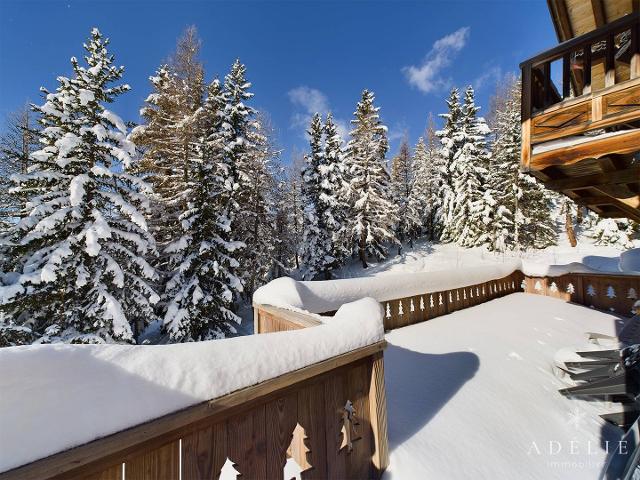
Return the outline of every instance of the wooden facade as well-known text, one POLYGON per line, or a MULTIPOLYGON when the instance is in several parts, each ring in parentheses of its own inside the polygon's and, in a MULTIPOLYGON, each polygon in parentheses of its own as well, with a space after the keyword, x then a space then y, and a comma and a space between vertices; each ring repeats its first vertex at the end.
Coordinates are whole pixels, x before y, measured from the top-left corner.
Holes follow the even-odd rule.
POLYGON ((549 9, 561 44, 522 62, 522 168, 542 181, 547 187, 561 192, 604 217, 624 217, 640 221, 640 69, 640 12, 638 0, 549 0, 549 9))
POLYGON ((377 478, 388 465, 388 457, 383 355, 384 341, 327 360, 210 401, 206 402, 1 474, 1 480, 87 479, 100 480, 186 480, 218 479, 223 466, 234 469, 239 478, 256 479, 283 478, 283 470, 288 458, 293 459, 301 471, 301 479, 353 478, 362 479, 377 478))

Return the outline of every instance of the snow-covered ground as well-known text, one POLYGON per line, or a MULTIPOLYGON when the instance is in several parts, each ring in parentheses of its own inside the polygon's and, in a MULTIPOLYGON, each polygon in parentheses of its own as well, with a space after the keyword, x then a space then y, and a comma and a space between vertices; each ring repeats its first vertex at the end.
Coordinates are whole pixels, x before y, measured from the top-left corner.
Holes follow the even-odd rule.
POLYGON ((604 442, 610 440, 613 449, 620 432, 599 418, 598 413, 617 410, 619 406, 566 398, 557 391, 566 386, 553 373, 554 354, 561 348, 586 343, 585 331, 614 334, 621 320, 615 316, 547 297, 517 293, 425 322, 389 332, 386 336, 389 346, 385 353, 385 367, 391 459, 385 480, 433 479, 597 479, 606 457, 604 442))
POLYGON ((508 262, 515 258, 520 258, 526 263, 553 265, 561 265, 577 262, 597 270, 612 272, 618 271, 621 251, 619 248, 593 245, 586 239, 581 240, 575 248, 571 247, 563 238, 557 246, 549 247, 544 249, 519 252, 496 253, 490 252, 483 248, 463 248, 453 244, 443 244, 424 241, 417 242, 412 249, 406 244, 401 255, 395 255, 393 249, 388 258, 380 262, 371 261, 369 268, 363 269, 359 261, 353 261, 337 272, 337 278, 350 278, 368 276, 375 276, 388 273, 437 271, 508 262))

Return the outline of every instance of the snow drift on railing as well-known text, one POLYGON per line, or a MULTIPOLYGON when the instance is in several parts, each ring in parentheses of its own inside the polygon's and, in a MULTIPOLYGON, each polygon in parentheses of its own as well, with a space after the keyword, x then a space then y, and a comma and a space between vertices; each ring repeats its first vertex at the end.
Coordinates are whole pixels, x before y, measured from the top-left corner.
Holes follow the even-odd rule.
POLYGON ((342 305, 364 297, 371 297, 380 302, 434 292, 469 286, 505 277, 522 268, 521 260, 513 260, 500 264, 471 268, 441 271, 398 274, 385 274, 380 276, 320 281, 298 281, 285 277, 279 278, 256 290, 253 297, 253 302, 292 310, 316 313, 323 313, 337 310, 342 305))
POLYGON ((114 345, 74 345, 64 344, 11 347, 0 349, 0 430, 3 441, 0 450, 0 472, 122 430, 195 404, 221 396, 347 352, 381 341, 384 337, 381 307, 374 299, 366 298, 343 306, 336 314, 335 320, 316 327, 292 331, 194 343, 150 346, 114 345))

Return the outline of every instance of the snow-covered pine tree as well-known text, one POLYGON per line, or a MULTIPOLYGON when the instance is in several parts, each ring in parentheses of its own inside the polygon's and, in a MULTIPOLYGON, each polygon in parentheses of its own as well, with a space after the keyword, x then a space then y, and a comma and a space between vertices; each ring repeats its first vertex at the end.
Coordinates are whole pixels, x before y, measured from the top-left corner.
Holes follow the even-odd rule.
POLYGON ((492 148, 491 166, 487 190, 487 194, 494 201, 493 206, 485 215, 485 223, 488 228, 483 243, 490 249, 501 251, 516 248, 543 248, 555 243, 556 235, 554 221, 550 211, 552 203, 549 193, 532 177, 520 172, 521 127, 520 118, 520 83, 517 78, 509 76, 500 85, 493 101, 495 105, 493 116, 495 139, 492 148))
POLYGON ((251 265, 251 268, 242 269, 242 275, 245 297, 249 301, 255 289, 273 278, 275 265, 275 248, 280 241, 275 231, 275 216, 276 212, 275 203, 277 175, 279 168, 277 161, 279 152, 273 143, 273 129, 267 116, 258 112, 249 135, 252 148, 246 167, 246 172, 248 177, 246 201, 243 214, 238 223, 239 238, 246 246, 240 254, 239 259, 241 265, 251 265))
POLYGON ((455 154, 449 169, 452 175, 452 187, 447 200, 449 212, 449 220, 444 227, 444 236, 461 245, 468 247, 477 245, 482 239, 485 229, 483 217, 487 200, 485 196, 485 176, 487 175, 488 157, 485 138, 489 131, 485 121, 477 115, 479 108, 475 103, 473 87, 469 86, 465 92, 465 97, 460 120, 459 131, 460 147, 455 154))
POLYGON ((222 124, 227 100, 217 79, 210 84, 206 101, 193 120, 193 124, 201 134, 196 143, 189 167, 190 174, 187 183, 188 200, 186 209, 179 218, 183 235, 165 248, 172 255, 171 274, 163 295, 166 305, 163 321, 163 326, 173 341, 195 341, 221 338, 230 333, 235 333, 234 323, 239 323, 240 319, 232 310, 234 297, 242 288, 241 282, 235 273, 239 263, 234 257, 243 244, 233 239, 236 232, 233 228, 234 193, 237 183, 236 170, 225 150, 224 130, 222 124))
POLYGON ((438 115, 445 120, 444 128, 436 132, 436 136, 440 139, 441 147, 439 154, 442 161, 440 168, 441 185, 439 194, 442 199, 436 215, 436 221, 438 225, 437 234, 442 242, 450 242, 455 240, 451 227, 453 215, 455 196, 453 189, 453 168, 454 160, 458 155, 461 148, 463 139, 460 125, 462 113, 458 88, 453 88, 447 100, 448 113, 438 115))
POLYGON ((332 234, 326 223, 326 199, 321 198, 323 193, 323 170, 326 173, 323 144, 323 136, 324 130, 320 114, 316 113, 312 118, 308 132, 310 145, 310 151, 305 157, 305 165, 302 171, 302 189, 304 205, 304 230, 301 251, 301 258, 303 269, 303 278, 310 279, 321 277, 325 279, 331 278, 331 271, 336 265, 336 259, 333 255, 333 247, 332 234))
POLYGON ((137 161, 135 145, 129 140, 124 122, 104 106, 129 89, 128 85, 112 85, 122 77, 124 68, 114 66, 114 58, 107 50, 108 41, 94 28, 86 45, 85 67, 72 57, 73 77, 58 77, 59 86, 53 94, 43 89, 47 101, 35 109, 41 116, 41 149, 31 155, 32 165, 26 174, 14 176, 17 191, 29 196, 29 201, 24 205, 25 215, 10 231, 11 248, 21 263, 15 283, 0 288, 1 307, 13 322, 29 327, 45 341, 90 342, 134 342, 136 321, 147 322, 155 318, 152 305, 158 298, 147 282, 155 277, 155 271, 144 258, 155 247, 143 214, 147 204, 147 185, 130 172, 137 161))
POLYGON ((355 118, 350 122, 354 125, 347 147, 347 160, 349 179, 350 203, 350 216, 353 223, 351 235, 357 245, 359 257, 364 269, 367 268, 367 254, 382 259, 388 254, 384 242, 399 243, 392 229, 397 220, 394 206, 391 200, 390 178, 385 166, 385 156, 388 150, 388 143, 386 135, 386 128, 382 123, 379 116, 379 107, 374 106, 375 94, 365 89, 354 113, 355 118))
POLYGON ((612 246, 624 249, 633 247, 634 245, 632 238, 637 236, 639 231, 638 226, 635 222, 625 219, 600 218, 596 216, 596 218, 593 222, 587 233, 594 241, 594 244, 612 246))
POLYGON ((187 187, 189 176, 188 163, 184 161, 184 142, 182 125, 186 117, 192 114, 184 109, 185 102, 180 99, 183 91, 182 82, 172 71, 168 65, 162 65, 150 79, 154 91, 148 96, 140 113, 145 123, 135 128, 132 133, 132 138, 143 150, 139 168, 146 176, 146 180, 153 185, 150 213, 148 220, 150 228, 158 245, 159 255, 156 261, 157 270, 164 277, 169 274, 169 263, 179 263, 182 258, 172 259, 174 255, 165 251, 166 246, 182 236, 182 228, 179 218, 185 209, 189 194, 187 187))
POLYGON ((348 211, 348 181, 347 177, 345 155, 343 147, 343 140, 340 135, 331 113, 328 113, 324 124, 325 146, 320 169, 321 185, 320 201, 325 223, 332 236, 332 255, 336 260, 334 268, 341 266, 351 254, 353 249, 349 230, 348 211))
POLYGON ((415 179, 414 162, 409 149, 408 141, 404 139, 400 147, 398 155, 393 158, 391 168, 391 187, 393 199, 397 210, 397 214, 396 235, 399 241, 398 254, 401 254, 403 242, 408 241, 411 249, 413 247, 413 241, 418 235, 421 229, 422 223, 420 216, 420 206, 417 198, 414 193, 414 183, 415 179))

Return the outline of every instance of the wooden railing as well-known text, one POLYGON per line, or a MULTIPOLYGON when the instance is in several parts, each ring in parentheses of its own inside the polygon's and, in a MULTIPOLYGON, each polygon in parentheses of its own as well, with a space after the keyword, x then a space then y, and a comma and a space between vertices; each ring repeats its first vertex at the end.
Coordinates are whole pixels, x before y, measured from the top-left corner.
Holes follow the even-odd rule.
MULTIPOLYGON (((521 284, 524 277, 520 271, 516 271, 505 277, 467 286, 381 302, 384 312, 384 330, 391 330, 427 320, 488 301, 502 296, 521 291, 521 284)), ((320 323, 312 317, 278 308, 265 305, 254 305, 256 332, 263 333, 301 328, 320 323)), ((335 312, 326 312, 322 315, 331 315, 335 312)))
POLYGON ((634 304, 640 297, 640 276, 607 274, 581 273, 575 273, 552 277, 548 276, 542 277, 526 276, 522 287, 525 292, 553 297, 605 311, 614 312, 628 317, 633 314, 632 309, 634 304))
MULTIPOLYGON (((621 125, 640 118, 640 13, 632 13, 587 34, 569 40, 522 63, 522 128, 523 136, 522 157, 524 169, 538 169, 585 157, 569 151, 571 158, 559 158, 548 152, 531 164, 532 148, 534 144, 616 125, 621 125), (556 88, 552 79, 552 63, 559 60, 562 70, 562 85, 560 89, 556 88)), ((628 153, 639 146, 637 132, 608 141, 606 148, 619 148, 607 153, 628 153)))
POLYGON ((1 480, 27 479, 178 480, 218 479, 223 468, 233 468, 242 479, 282 479, 287 458, 293 459, 302 479, 352 478, 357 479, 378 478, 388 464, 388 457, 383 355, 384 342, 379 342, 192 407, 1 474, 1 480))
MULTIPOLYGON (((428 320, 514 293, 523 292, 549 296, 601 310, 618 313, 624 316, 632 316, 632 307, 640 297, 640 276, 617 274, 575 273, 558 276, 550 276, 538 277, 524 274, 518 270, 502 278, 477 284, 380 302, 384 312, 384 328, 388 331, 428 320)), ((254 305, 254 313, 256 321, 256 332, 262 333, 303 328, 321 323, 317 319, 303 314, 265 305, 254 305)), ((330 315, 334 312, 327 312, 322 315, 330 315)))

